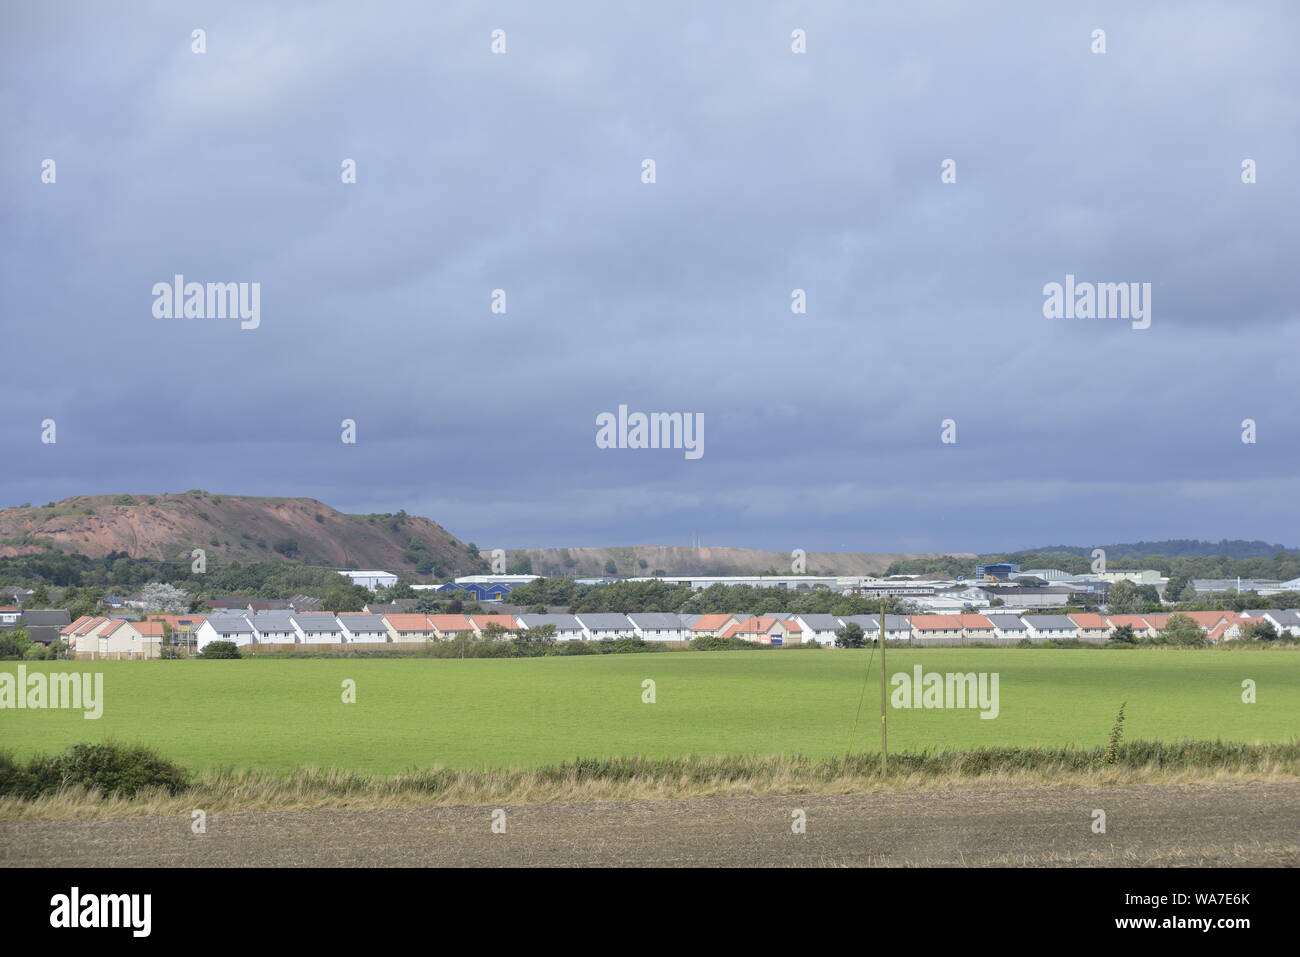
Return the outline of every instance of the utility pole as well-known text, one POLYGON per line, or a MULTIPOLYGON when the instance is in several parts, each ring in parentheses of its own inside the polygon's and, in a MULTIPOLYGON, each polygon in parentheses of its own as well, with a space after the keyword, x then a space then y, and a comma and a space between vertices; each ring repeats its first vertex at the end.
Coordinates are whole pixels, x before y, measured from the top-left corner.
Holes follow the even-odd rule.
POLYGON ((879 636, 881 656, 880 683, 881 754, 881 772, 883 776, 887 771, 888 739, 886 702, 887 704, 886 687, 886 602, 885 596, 882 592, 879 631, 879 636))

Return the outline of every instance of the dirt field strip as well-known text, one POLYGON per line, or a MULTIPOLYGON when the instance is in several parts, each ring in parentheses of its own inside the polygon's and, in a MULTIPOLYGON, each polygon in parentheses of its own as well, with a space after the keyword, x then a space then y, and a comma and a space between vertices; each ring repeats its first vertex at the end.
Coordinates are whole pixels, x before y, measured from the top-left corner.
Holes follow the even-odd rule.
POLYGON ((506 833, 492 833, 492 806, 212 814, 205 835, 191 834, 189 817, 0 823, 0 865, 9 866, 856 866, 1118 865, 1145 866, 1300 866, 1300 783, 1238 784, 942 791, 831 796, 734 796, 685 800, 506 806, 506 833), (806 812, 806 834, 792 833, 792 810, 806 812), (1106 834, 1092 833, 1093 810, 1106 811, 1106 834))

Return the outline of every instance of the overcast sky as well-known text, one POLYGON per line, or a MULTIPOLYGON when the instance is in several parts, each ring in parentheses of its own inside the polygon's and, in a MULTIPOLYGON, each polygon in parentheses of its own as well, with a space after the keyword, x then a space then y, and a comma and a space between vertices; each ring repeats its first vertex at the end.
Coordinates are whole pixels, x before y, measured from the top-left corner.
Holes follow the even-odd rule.
POLYGON ((1296 545, 1300 304, 1300 10, 1290 3, 995 4, 733 3, 470 3, 22 3, 0 12, 2 382, 0 504, 39 503, 81 493, 185 491, 316 497, 342 510, 417 512, 486 547, 703 543, 777 549, 978 551, 1175 537, 1256 538, 1296 545), (1043 286, 1069 274, 1087 282, 1151 282, 1151 322, 1045 318, 1043 286), (596 447, 596 416, 618 409, 704 415, 704 453, 596 447), (154 283, 260 282, 262 321, 154 318, 154 283), (793 289, 807 290, 807 314, 790 311, 793 289), (493 289, 506 290, 506 315, 489 311, 493 289), (341 420, 356 420, 356 444, 341 442, 341 420), (41 443, 42 420, 56 420, 57 442, 41 443), (807 53, 792 53, 792 30, 806 30, 807 53), (956 160, 956 183, 940 182, 943 160, 956 160), (357 183, 341 182, 343 160, 356 160, 357 183), (956 420, 956 443, 941 442, 942 420, 956 420), (207 53, 192 53, 193 29, 205 29, 207 53), (494 29, 505 30, 506 54, 490 52, 494 29), (1257 421, 1257 442, 1242 443, 1245 418, 1257 421), (1257 183, 1242 183, 1244 159, 1257 163, 1257 183), (644 159, 656 161, 656 183, 641 182, 644 159), (55 159, 56 183, 42 183, 43 160, 55 159), (1105 29, 1106 53, 1092 53, 1094 29, 1105 29))

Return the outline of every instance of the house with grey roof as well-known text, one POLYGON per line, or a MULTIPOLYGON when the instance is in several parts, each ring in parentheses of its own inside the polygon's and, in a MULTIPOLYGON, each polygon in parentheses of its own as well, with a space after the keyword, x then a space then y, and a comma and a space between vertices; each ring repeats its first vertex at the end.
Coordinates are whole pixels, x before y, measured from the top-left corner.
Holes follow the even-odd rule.
POLYGON ((344 631, 334 615, 325 613, 296 613, 291 617, 300 642, 306 644, 339 644, 345 641, 344 631))
POLYGON ((1247 611, 1242 614, 1249 617, 1262 617, 1273 625, 1279 635, 1289 635, 1295 637, 1300 637, 1300 611, 1293 609, 1283 610, 1271 609, 1269 610, 1247 611))
MULTIPOLYGON (((912 635, 911 625, 907 616, 887 614, 885 622, 886 641, 910 642, 912 635)), ((879 637, 879 615, 856 615, 852 616, 838 616, 843 624, 856 623, 862 630, 868 641, 876 641, 879 637)))
POLYGON ((798 614, 795 619, 803 629, 803 642, 816 642, 823 645, 833 645, 835 641, 835 634, 843 625, 839 618, 828 614, 798 614))
POLYGON ((585 633, 582 625, 576 616, 568 614, 524 614, 517 617, 521 627, 526 630, 549 625, 554 627, 556 640, 562 641, 581 640, 585 639, 585 633))
POLYGON ((636 635, 646 641, 685 641, 692 637, 687 626, 682 621, 680 616, 674 613, 635 613, 627 616, 633 627, 636 635))
POLYGON ((588 640, 599 640, 635 636, 635 628, 625 615, 605 613, 581 613, 576 616, 584 629, 588 640))
POLYGON ((993 624, 995 640, 1012 640, 1019 641, 1029 637, 1028 628, 1019 616, 1008 614, 986 614, 985 617, 993 624))
POLYGON ((1062 640, 1078 638, 1078 626, 1067 615, 1027 615, 1022 617, 1028 630, 1030 640, 1034 642, 1041 642, 1051 640, 1062 640))
POLYGON ((280 644, 292 644, 298 641, 297 631, 293 624, 291 611, 264 611, 247 616, 258 643, 280 644))
POLYGON ((21 611, 21 623, 32 642, 47 645, 60 639, 60 631, 71 623, 70 613, 63 609, 34 609, 21 611))
POLYGON ((206 645, 214 641, 232 642, 238 645, 247 645, 256 641, 255 632, 246 614, 216 613, 208 617, 198 629, 196 633, 196 648, 201 652, 206 645))
POLYGON ((388 629, 380 615, 360 613, 350 613, 337 616, 347 642, 365 643, 370 642, 388 642, 388 629))

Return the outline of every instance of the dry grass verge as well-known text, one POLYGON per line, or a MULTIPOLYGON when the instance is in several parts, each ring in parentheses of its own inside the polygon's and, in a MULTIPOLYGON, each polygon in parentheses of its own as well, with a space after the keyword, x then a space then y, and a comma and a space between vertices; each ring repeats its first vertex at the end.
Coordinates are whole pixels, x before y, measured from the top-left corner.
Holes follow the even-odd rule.
POLYGON ((889 773, 881 775, 878 754, 853 754, 841 758, 813 759, 800 756, 728 756, 657 759, 634 757, 576 761, 531 769, 456 770, 437 767, 394 775, 366 775, 344 770, 305 768, 285 773, 230 768, 193 774, 180 792, 144 787, 130 797, 106 794, 103 790, 72 784, 32 798, 0 797, 0 820, 24 820, 167 815, 199 808, 212 812, 330 808, 386 808, 489 804, 515 805, 582 801, 647 800, 746 794, 841 794, 862 792, 1047 786, 1222 783, 1248 781, 1300 781, 1300 739, 1285 743, 1247 744, 1220 742, 1133 742, 1109 749, 990 748, 965 751, 927 751, 891 755, 889 773))

